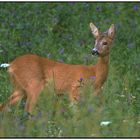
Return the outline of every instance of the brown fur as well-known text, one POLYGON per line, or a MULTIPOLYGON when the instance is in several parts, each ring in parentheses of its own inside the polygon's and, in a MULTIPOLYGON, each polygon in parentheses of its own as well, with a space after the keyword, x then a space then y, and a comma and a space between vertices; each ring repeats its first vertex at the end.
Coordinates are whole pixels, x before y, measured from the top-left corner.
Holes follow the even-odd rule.
MULTIPOLYGON (((94 85, 95 91, 94 95, 99 95, 101 90, 101 88, 106 79, 108 74, 109 60, 109 55, 110 47, 112 43, 112 38, 113 40, 114 36, 109 36, 109 34, 105 35, 100 33, 95 25, 91 23, 90 26, 93 34, 96 38, 96 43, 95 45, 100 53, 99 54, 99 58, 97 64, 92 66, 78 65, 73 65, 56 62, 52 60, 35 55, 29 54, 21 56, 12 61, 8 70, 11 80, 13 84, 14 88, 12 95, 8 99, 7 103, 3 104, 0 105, 0 110, 3 110, 6 105, 11 105, 16 103, 25 96, 26 100, 25 111, 26 111, 30 113, 32 112, 33 108, 37 102, 38 97, 43 89, 48 80, 53 79, 57 93, 59 94, 63 91, 68 91, 69 93, 70 100, 78 100, 79 98, 78 88, 79 86, 79 81, 81 78, 86 79, 91 79, 89 78, 96 75, 96 79, 94 85), (106 48, 102 48, 102 45, 101 45, 103 41, 109 42, 106 48)), ((107 31, 112 30, 113 33, 114 31, 111 26, 110 28, 112 28, 107 31)))

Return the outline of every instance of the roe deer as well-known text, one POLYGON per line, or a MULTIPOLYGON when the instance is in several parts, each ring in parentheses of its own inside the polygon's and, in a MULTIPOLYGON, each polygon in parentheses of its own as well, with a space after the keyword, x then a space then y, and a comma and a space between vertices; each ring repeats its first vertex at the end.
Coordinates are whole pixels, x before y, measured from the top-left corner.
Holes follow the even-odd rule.
POLYGON ((96 77, 95 81, 94 82, 94 88, 95 90, 94 95, 96 96, 100 94, 101 88, 106 79, 108 74, 109 64, 109 56, 111 45, 113 41, 115 33, 115 28, 113 24, 111 26, 106 32, 102 33, 101 33, 93 23, 90 23, 90 26, 92 33, 96 39, 95 42, 95 46, 92 52, 93 56, 95 54, 99 56, 98 61, 96 65, 91 66, 79 65, 75 65, 67 64, 56 62, 52 60, 35 55, 29 54, 21 56, 12 61, 8 69, 9 74, 14 87, 12 95, 9 98, 7 102, 0 105, 0 110, 2 110, 8 105, 12 105, 16 103, 21 99, 24 97, 26 98, 25 111, 29 113, 32 113, 33 108, 37 102, 38 97, 49 79, 53 79, 55 83, 55 88, 57 92, 58 90, 58 94, 63 91, 68 91, 70 99, 71 100, 77 100, 79 99, 79 95, 78 91, 79 87, 79 80, 81 80, 81 78, 86 79, 90 79, 91 76, 96 77))

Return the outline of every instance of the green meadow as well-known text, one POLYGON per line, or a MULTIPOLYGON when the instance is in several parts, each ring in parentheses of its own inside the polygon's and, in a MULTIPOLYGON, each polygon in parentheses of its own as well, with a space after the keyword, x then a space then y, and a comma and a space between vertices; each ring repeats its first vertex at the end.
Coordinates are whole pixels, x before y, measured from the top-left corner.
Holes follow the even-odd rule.
MULTIPOLYGON (((64 63, 90 65, 96 64, 98 57, 91 54, 95 39, 91 33, 89 26, 89 22, 93 22, 101 31, 105 31, 109 28, 111 24, 115 24, 116 32, 110 55, 110 65, 108 78, 103 87, 102 94, 105 101, 102 105, 98 99, 93 97, 93 90, 90 84, 80 90, 81 96, 81 100, 75 104, 71 104, 67 95, 57 97, 52 83, 46 86, 40 97, 37 105, 34 110, 33 116, 27 119, 23 109, 25 102, 21 101, 15 106, 9 107, 4 111, 0 113, 0 137, 140 137, 140 23, 140 3, 128 2, 130 3, 114 2, 101 2, 68 2, 64 3, 56 2, 37 2, 25 2, 19 3, 11 2, 0 2, 0 64, 5 63, 9 63, 17 57, 29 53, 35 54, 64 63)), ((4 102, 9 96, 11 94, 12 88, 6 68, 0 68, 0 103, 4 102)))

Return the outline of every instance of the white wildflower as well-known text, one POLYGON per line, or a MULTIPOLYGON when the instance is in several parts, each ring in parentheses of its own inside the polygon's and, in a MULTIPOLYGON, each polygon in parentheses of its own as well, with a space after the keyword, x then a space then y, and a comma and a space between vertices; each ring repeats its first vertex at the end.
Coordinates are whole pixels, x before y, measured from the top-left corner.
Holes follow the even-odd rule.
POLYGON ((132 95, 130 96, 134 99, 136 99, 136 97, 132 95))
POLYGON ((60 128, 58 135, 58 137, 61 137, 63 132, 62 131, 60 128))
POLYGON ((112 123, 111 121, 102 121, 100 124, 100 126, 106 126, 112 123))
POLYGON ((125 97, 125 95, 121 94, 120 97, 125 97))
POLYGON ((123 124, 124 123, 128 122, 128 120, 123 120, 123 124))

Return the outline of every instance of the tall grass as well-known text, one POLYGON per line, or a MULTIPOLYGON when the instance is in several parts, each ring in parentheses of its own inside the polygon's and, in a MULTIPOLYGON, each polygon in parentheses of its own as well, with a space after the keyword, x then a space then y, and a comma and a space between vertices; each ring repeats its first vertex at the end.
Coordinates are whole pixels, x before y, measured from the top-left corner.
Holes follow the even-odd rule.
POLYGON ((79 103, 71 104, 69 101, 67 94, 63 96, 56 96, 56 94, 52 84, 48 85, 42 93, 39 99, 39 101, 36 107, 32 117, 28 120, 24 119, 24 115, 23 108, 20 104, 13 108, 9 108, 3 113, 1 113, 0 134, 1 136, 14 137, 136 137, 140 136, 139 131, 140 119, 135 113, 134 107, 134 103, 137 99, 127 93, 121 89, 117 90, 115 85, 112 84, 111 89, 108 85, 114 77, 111 75, 105 86, 103 90, 104 101, 105 100, 104 104, 100 104, 99 99, 93 98, 93 90, 90 85, 81 89, 81 97, 79 103), (111 123, 108 125, 101 125, 101 123, 108 121, 111 123))

